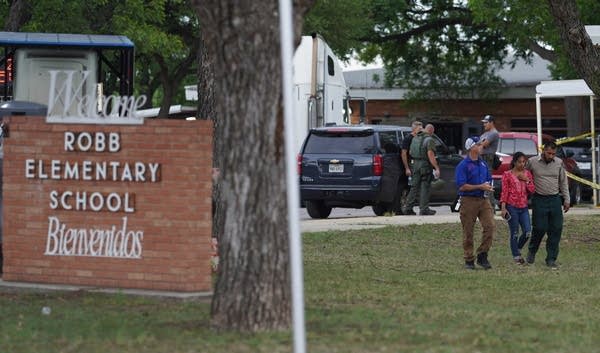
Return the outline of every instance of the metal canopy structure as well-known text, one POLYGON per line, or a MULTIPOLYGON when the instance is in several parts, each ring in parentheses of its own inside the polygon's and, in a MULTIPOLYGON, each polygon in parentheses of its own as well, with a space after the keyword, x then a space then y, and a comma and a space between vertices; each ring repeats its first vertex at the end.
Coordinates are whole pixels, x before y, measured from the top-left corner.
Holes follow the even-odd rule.
POLYGON ((3 85, 3 89, 0 93, 2 100, 9 100, 11 93, 13 75, 15 71, 13 58, 16 50, 20 48, 37 48, 94 50, 99 56, 98 70, 98 76, 100 83, 106 79, 105 71, 114 75, 119 80, 119 94, 123 96, 131 96, 133 92, 134 64, 134 43, 125 36, 113 35, 75 34, 47 33, 5 32, 0 32, 0 46, 2 50, 0 56, 0 80, 3 85), (116 60, 112 60, 106 55, 108 50, 116 53, 116 60), (101 64, 106 65, 106 71, 101 64))
MULTIPOLYGON (((590 111, 590 128, 592 136, 591 140, 592 154, 592 178, 593 183, 597 183, 597 176, 596 163, 597 159, 596 150, 594 108, 594 94, 587 84, 584 80, 562 80, 560 81, 542 81, 536 88, 536 108, 538 141, 542 141, 541 137, 542 133, 541 116, 541 98, 552 98, 575 96, 589 97, 590 111)), ((593 44, 600 44, 600 26, 596 25, 585 26, 585 29, 593 44)), ((598 190, 593 187, 593 199, 594 205, 597 205, 598 190)))
MULTIPOLYGON (((590 111, 590 127, 592 136, 591 140, 592 156, 592 182, 596 184, 597 180, 596 162, 597 160, 596 150, 594 108, 594 94, 584 80, 563 80, 561 81, 542 81, 536 87, 536 112, 538 141, 541 145, 542 136, 541 98, 555 98, 577 96, 589 97, 590 111)), ((593 187, 593 204, 597 205, 597 190, 593 187)))

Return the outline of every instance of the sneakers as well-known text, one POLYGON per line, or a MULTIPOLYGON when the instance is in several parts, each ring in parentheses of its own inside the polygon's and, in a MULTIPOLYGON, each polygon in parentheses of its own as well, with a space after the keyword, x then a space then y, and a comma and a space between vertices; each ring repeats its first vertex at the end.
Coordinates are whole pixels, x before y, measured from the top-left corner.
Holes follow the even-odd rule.
POLYGON ((465 269, 470 270, 475 270, 475 265, 474 261, 465 261, 465 269))
POLYGON ((529 264, 533 264, 535 261, 535 254, 531 252, 528 252, 526 259, 526 262, 529 264))
POLYGON ((520 256, 515 258, 514 259, 515 264, 519 265, 523 265, 525 262, 525 260, 521 257, 520 256))
POLYGON ((492 267, 487 258, 487 254, 488 253, 484 252, 477 255, 477 264, 482 267, 486 270, 491 269, 492 267))
POLYGON ((418 214, 423 215, 435 215, 436 213, 436 211, 429 208, 427 208, 423 210, 418 214))
POLYGON ((403 209, 402 212, 404 215, 416 215, 416 214, 412 209, 412 208, 410 209, 406 208, 408 209, 403 209))
POLYGON ((555 261, 547 261, 546 264, 551 270, 558 270, 558 266, 555 261))

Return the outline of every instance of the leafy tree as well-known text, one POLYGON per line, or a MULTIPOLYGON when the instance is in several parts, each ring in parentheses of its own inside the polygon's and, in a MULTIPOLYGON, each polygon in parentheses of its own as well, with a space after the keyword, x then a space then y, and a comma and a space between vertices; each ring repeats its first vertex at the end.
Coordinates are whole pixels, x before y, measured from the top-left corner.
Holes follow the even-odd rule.
POLYGON ((582 17, 576 2, 573 0, 547 0, 550 11, 555 21, 558 30, 560 34, 561 44, 564 51, 567 55, 569 61, 578 74, 585 80, 596 96, 600 95, 600 50, 597 46, 592 44, 591 40, 588 35, 582 22, 582 17))
MULTIPOLYGON (((220 180, 220 202, 223 218, 223 226, 218 235, 220 260, 211 309, 212 325, 217 329, 231 329, 243 331, 256 331, 289 328, 291 312, 287 220, 285 189, 285 161, 283 147, 283 117, 280 48, 277 1, 194 0, 193 4, 203 22, 203 39, 214 66, 214 73, 216 110, 220 117, 216 129, 217 164, 221 167, 220 180)), ((311 0, 295 2, 296 24, 301 26, 303 10, 311 4, 311 0)))
MULTIPOLYGON (((343 43, 351 43, 363 61, 371 61, 377 56, 381 57, 386 68, 386 83, 390 86, 395 85, 409 88, 413 98, 425 99, 434 98, 457 98, 476 94, 491 97, 496 94, 500 81, 495 72, 502 65, 507 54, 507 42, 499 32, 473 21, 473 15, 464 2, 451 0, 406 1, 383 0, 362 1, 361 14, 353 18, 360 23, 353 32, 348 33, 354 38, 346 39, 343 43)), ((323 15, 317 10, 333 6, 330 1, 320 1, 307 20, 307 24, 322 23, 322 20, 311 19, 311 15, 320 19, 323 15)), ((329 20, 331 27, 321 29, 326 33, 336 33, 331 29, 339 25, 338 17, 347 17, 339 11, 336 20, 329 20)), ((340 51, 335 42, 330 44, 340 51)), ((342 51, 348 50, 343 46, 342 51)))
MULTIPOLYGON (((558 28, 555 23, 546 0, 469 0, 469 7, 473 12, 475 20, 502 33, 515 51, 515 55, 519 57, 528 58, 534 53, 551 62, 550 69, 555 79, 575 79, 580 77, 570 64, 562 46, 558 28)), ((600 20, 597 15, 600 11, 600 2, 593 0, 579 0, 578 4, 581 9, 582 21, 589 25, 600 24, 600 20)))

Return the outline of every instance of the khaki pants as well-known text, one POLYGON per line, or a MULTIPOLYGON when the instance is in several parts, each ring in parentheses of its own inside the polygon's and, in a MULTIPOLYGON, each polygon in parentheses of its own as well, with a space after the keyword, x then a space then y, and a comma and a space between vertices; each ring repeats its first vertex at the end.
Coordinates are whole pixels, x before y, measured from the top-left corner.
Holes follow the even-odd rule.
MULTIPOLYGON (((493 169, 492 169, 495 153, 491 154, 487 154, 481 155, 482 159, 486 162, 490 176, 493 175, 493 169)), ((489 195, 489 200, 492 206, 492 210, 496 210, 495 209, 498 203, 496 199, 495 198, 494 192, 490 192, 489 195)))
POLYGON ((476 254, 487 253, 491 247, 495 230, 495 222, 493 216, 493 211, 488 198, 465 196, 461 196, 460 216, 463 232, 463 239, 464 261, 472 261, 475 259, 474 248, 474 226, 478 218, 482 228, 482 234, 481 243, 477 249, 476 254))

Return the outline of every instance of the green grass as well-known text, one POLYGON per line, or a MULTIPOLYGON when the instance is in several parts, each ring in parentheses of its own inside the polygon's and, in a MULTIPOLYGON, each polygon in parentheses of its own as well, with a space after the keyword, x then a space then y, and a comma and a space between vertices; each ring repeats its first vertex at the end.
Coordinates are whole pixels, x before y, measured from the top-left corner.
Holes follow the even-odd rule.
MULTIPOLYGON (((498 221, 497 235, 490 253, 493 270, 465 271, 463 267, 460 224, 451 224, 396 227, 368 230, 310 233, 304 235, 307 352, 600 352, 600 237, 597 233, 598 215, 566 218, 559 258, 560 270, 552 272, 544 264, 545 250, 542 243, 536 264, 529 266, 513 265, 507 241, 508 230, 505 222, 498 221)), ((289 332, 248 335, 214 333, 208 326, 210 304, 205 301, 185 301, 80 292, 56 293, 0 292, 0 352, 292 352, 292 340, 289 332), (48 317, 41 314, 42 306, 51 306, 52 312, 48 317)))

